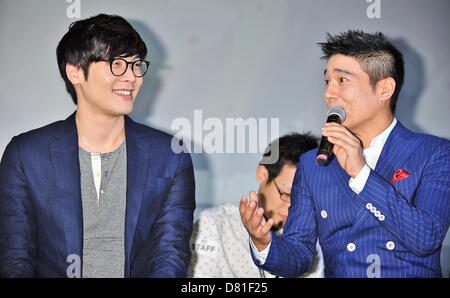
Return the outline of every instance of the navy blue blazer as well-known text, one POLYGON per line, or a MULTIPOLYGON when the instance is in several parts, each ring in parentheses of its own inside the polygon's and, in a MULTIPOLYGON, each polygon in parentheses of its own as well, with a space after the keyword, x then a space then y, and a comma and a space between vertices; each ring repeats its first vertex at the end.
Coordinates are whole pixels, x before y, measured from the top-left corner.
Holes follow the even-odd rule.
MULTIPOLYGON (((65 277, 74 255, 81 257, 82 267, 83 232, 82 209, 78 147, 78 139, 74 113, 64 121, 59 121, 38 129, 14 137, 8 145, 3 155, 0 166, 0 277, 65 277)), ((190 259, 189 241, 192 230, 193 212, 195 208, 195 186, 192 162, 189 153, 175 154, 171 148, 172 136, 136 122, 125 115, 127 158, 127 177, 125 231, 125 277, 185 277, 190 259)))
POLYGON ((266 261, 263 266, 253 257, 257 265, 273 274, 290 277, 295 277, 309 270, 312 263, 314 246, 318 237, 323 252, 326 277, 441 277, 440 258, 441 246, 450 223, 450 144, 448 140, 428 135, 412 133, 398 122, 386 141, 375 169, 371 172, 363 190, 358 195, 351 190, 349 183, 350 177, 342 168, 334 157, 328 166, 321 167, 316 164, 316 150, 310 151, 302 156, 294 179, 289 212, 282 239, 273 234, 271 247, 266 261), (394 175, 400 168, 411 175, 397 182, 391 182, 394 175))

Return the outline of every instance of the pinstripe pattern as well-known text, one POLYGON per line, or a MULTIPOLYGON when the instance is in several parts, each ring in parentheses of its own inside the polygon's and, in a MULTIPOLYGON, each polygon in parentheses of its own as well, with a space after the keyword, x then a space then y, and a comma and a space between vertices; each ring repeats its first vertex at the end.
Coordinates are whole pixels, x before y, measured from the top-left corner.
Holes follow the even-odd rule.
POLYGON ((371 173, 361 193, 357 195, 348 186, 349 177, 334 158, 327 167, 318 167, 315 162, 316 151, 310 151, 302 156, 295 177, 291 197, 291 206, 282 239, 273 235, 271 247, 266 261, 261 268, 277 275, 289 277, 297 276, 311 267, 314 244, 318 236, 323 251, 326 277, 368 277, 367 272, 373 262, 373 254, 377 257, 380 263, 378 272, 380 277, 441 277, 440 248, 450 223, 450 141, 432 136, 413 133, 397 123, 385 144, 375 169, 371 173), (411 176, 392 184, 390 182, 398 168, 405 170, 411 176), (321 214, 322 210, 326 212, 325 219, 321 214))

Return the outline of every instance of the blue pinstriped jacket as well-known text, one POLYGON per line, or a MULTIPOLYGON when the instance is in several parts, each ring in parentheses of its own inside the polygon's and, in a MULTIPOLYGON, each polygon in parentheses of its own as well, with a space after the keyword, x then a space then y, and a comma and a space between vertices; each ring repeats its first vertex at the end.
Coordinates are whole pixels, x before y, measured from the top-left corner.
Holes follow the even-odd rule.
POLYGON ((271 248, 263 266, 253 257, 257 265, 273 274, 288 277, 295 277, 309 270, 312 263, 314 246, 318 237, 323 252, 326 277, 441 277, 440 258, 441 246, 450 223, 450 144, 448 140, 429 135, 412 133, 398 122, 386 141, 375 169, 371 172, 363 190, 358 195, 351 190, 348 183, 350 178, 334 157, 327 167, 317 166, 315 161, 316 149, 304 154, 300 160, 293 184, 289 213, 282 239, 273 234, 271 248), (391 183, 394 174, 400 168, 411 175, 403 180, 391 183))

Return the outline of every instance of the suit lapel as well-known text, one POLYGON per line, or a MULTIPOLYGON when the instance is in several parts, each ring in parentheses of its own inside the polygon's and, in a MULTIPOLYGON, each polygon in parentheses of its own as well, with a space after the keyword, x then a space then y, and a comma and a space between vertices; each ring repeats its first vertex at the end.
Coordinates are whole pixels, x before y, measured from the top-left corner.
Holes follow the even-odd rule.
POLYGON ((333 159, 329 166, 333 167, 331 172, 334 174, 333 180, 336 181, 341 193, 337 198, 331 198, 334 200, 338 200, 342 210, 353 210, 354 217, 353 219, 349 218, 354 224, 352 229, 358 225, 360 221, 364 219, 364 213, 360 205, 357 201, 357 194, 350 188, 349 184, 350 176, 346 172, 340 165, 335 156, 333 154, 333 159))
MULTIPOLYGON (((82 259, 83 251, 83 222, 80 177, 78 137, 75 119, 75 112, 64 121, 55 134, 53 140, 49 145, 52 166, 54 171, 55 183, 54 187, 57 211, 59 222, 63 223, 65 239, 65 249, 66 257, 71 254, 78 254, 82 259)), ((125 276, 130 277, 130 270, 132 246, 140 211, 145 187, 149 170, 149 161, 155 154, 149 147, 148 142, 145 141, 145 134, 141 133, 135 123, 129 117, 125 116, 127 159, 127 180, 125 226, 125 276)))
POLYGON ((66 249, 65 248, 66 257, 71 254, 77 254, 81 259, 82 255, 83 236, 82 233, 82 212, 81 197, 80 174, 78 151, 78 139, 75 121, 75 112, 67 118, 59 128, 54 136, 53 140, 49 145, 51 163, 54 173, 55 184, 53 187, 55 202, 56 214, 60 217, 58 221, 63 223, 66 249))
MULTIPOLYGON (((390 182, 396 170, 402 167, 405 162, 420 143, 414 133, 413 133, 405 128, 399 121, 390 134, 384 145, 376 166, 374 171, 388 182, 390 182)), ((369 218, 370 214, 366 209, 364 204, 359 201, 357 197, 355 199, 359 206, 359 211, 353 226, 352 231, 359 229, 364 221, 369 218)))
POLYGON ((390 183, 390 182, 393 177, 395 172, 403 166, 405 162, 415 150, 420 143, 415 134, 408 130, 399 122, 398 122, 385 144, 382 151, 376 166, 375 171, 390 183))
POLYGON ((333 177, 337 182, 338 187, 340 188, 341 192, 345 198, 350 198, 350 203, 356 207, 357 207, 354 201, 354 198, 356 195, 349 186, 349 183, 350 177, 346 172, 340 165, 335 156, 333 154, 333 159, 330 165, 332 167, 330 172, 333 173, 334 177, 333 177))
POLYGON ((125 116, 126 141, 127 155, 127 187, 126 192, 127 196, 126 201, 125 230, 125 276, 128 277, 130 276, 131 257, 134 237, 142 203, 143 195, 146 183, 148 170, 149 166, 148 163, 150 156, 150 148, 148 148, 148 142, 145 142, 145 135, 139 132, 134 122, 127 116, 125 116))

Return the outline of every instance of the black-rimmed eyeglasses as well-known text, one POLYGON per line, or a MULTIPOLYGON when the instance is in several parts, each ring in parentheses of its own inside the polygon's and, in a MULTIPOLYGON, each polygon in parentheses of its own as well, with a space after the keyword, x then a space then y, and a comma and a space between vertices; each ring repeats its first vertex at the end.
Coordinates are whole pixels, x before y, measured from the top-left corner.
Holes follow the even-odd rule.
POLYGON ((131 67, 133 74, 137 77, 143 77, 146 73, 147 72, 150 65, 149 61, 142 60, 138 60, 131 62, 129 62, 122 58, 115 58, 110 61, 110 68, 113 75, 117 76, 121 76, 126 73, 129 64, 131 67))
POLYGON ((290 203, 290 193, 286 193, 282 192, 281 191, 275 181, 274 179, 273 182, 280 196, 280 199, 285 202, 290 203))

